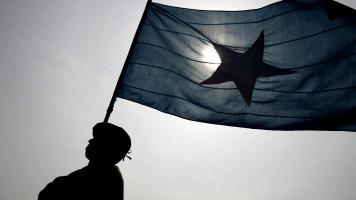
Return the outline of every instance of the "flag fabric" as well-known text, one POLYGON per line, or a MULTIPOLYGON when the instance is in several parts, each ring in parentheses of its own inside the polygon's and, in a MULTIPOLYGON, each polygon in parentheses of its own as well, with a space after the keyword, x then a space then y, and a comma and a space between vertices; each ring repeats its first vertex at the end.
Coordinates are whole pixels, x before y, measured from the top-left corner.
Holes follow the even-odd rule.
POLYGON ((139 103, 170 114, 191 120, 208 123, 240 127, 275 130, 337 130, 356 131, 356 23, 355 10, 333 1, 281 1, 259 9, 242 11, 217 11, 197 10, 173 7, 155 3, 150 3, 141 28, 131 56, 122 77, 118 97, 139 103))

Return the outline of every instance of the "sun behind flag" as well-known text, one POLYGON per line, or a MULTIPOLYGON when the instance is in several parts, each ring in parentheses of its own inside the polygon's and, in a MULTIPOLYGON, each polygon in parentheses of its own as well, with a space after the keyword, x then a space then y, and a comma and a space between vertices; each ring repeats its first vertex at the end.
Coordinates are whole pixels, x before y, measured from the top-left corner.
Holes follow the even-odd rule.
POLYGON ((118 96, 189 120, 225 125, 260 129, 281 130, 343 130, 356 131, 356 20, 353 9, 338 4, 335 12, 330 4, 334 1, 314 1, 310 3, 294 1, 282 1, 260 9, 244 11, 214 11, 194 10, 168 6, 155 3, 149 3, 132 50, 120 78, 118 96), (347 10, 348 13, 340 14, 339 10, 347 10))
POLYGON ((280 69, 270 65, 263 63, 264 36, 262 31, 260 35, 256 41, 245 53, 241 54, 234 51, 219 44, 213 43, 213 45, 222 61, 218 68, 211 77, 201 83, 202 84, 217 84, 226 82, 233 81, 243 97, 247 104, 250 106, 251 101, 252 97, 252 93, 258 76, 271 76, 289 74, 294 72, 286 69, 280 69))

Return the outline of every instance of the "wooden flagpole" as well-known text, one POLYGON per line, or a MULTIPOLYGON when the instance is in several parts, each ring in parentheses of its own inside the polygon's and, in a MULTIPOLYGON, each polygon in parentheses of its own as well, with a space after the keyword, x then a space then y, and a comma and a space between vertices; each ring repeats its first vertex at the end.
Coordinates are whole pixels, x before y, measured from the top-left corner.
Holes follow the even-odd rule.
POLYGON ((110 116, 113 110, 114 105, 122 82, 126 71, 128 67, 135 45, 138 39, 139 34, 141 30, 148 11, 150 5, 152 1, 153 0, 148 0, 143 14, 141 20, 137 29, 132 43, 128 54, 126 59, 122 70, 120 75, 112 97, 107 110, 104 120, 104 122, 108 122, 110 116))

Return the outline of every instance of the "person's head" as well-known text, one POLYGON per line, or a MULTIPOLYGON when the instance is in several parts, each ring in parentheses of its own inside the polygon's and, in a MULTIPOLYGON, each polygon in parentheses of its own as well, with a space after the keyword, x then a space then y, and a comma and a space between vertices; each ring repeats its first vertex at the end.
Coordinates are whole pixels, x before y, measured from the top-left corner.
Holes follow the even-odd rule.
POLYGON ((122 160, 127 154, 131 147, 131 140, 129 136, 124 129, 115 125, 108 123, 97 123, 93 128, 93 138, 89 140, 89 145, 87 146, 85 156, 92 162, 103 164, 115 164, 122 160))

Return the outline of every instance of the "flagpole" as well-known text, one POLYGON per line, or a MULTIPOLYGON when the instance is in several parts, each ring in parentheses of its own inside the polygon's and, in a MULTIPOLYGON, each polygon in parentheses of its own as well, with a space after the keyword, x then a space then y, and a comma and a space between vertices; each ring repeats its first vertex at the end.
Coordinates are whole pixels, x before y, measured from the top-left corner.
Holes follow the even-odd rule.
POLYGON ((104 122, 108 122, 111 112, 112 114, 113 109, 117 96, 118 93, 126 71, 128 67, 134 48, 136 43, 138 39, 139 34, 141 30, 150 5, 152 1, 153 0, 148 0, 144 11, 138 27, 137 29, 133 40, 128 54, 125 61, 123 68, 120 75, 112 97, 107 110, 104 120, 104 122))

